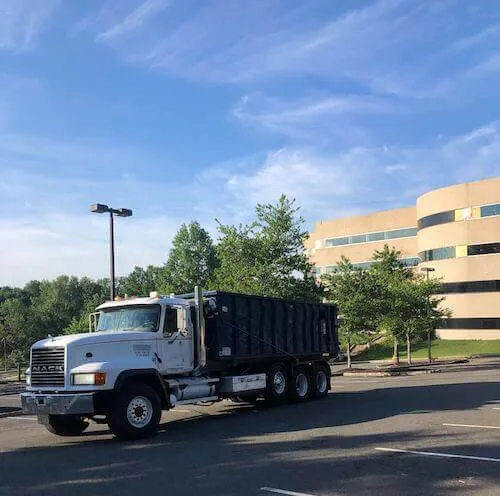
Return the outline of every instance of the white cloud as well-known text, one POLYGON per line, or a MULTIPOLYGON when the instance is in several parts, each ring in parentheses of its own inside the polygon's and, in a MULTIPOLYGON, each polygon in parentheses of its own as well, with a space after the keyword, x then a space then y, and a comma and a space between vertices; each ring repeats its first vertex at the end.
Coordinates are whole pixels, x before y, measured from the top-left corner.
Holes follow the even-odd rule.
POLYGON ((496 53, 488 57, 467 72, 468 75, 474 77, 481 77, 499 73, 500 71, 500 53, 496 53))
POLYGON ((33 40, 46 28, 46 26, 59 3, 59 0, 43 0, 38 1, 26 0, 0 0, 0 49, 17 50, 22 50, 27 48, 31 45, 33 40))
MULTIPOLYGON (((101 201, 117 207, 131 207, 134 211, 134 217, 117 221, 118 274, 125 274, 136 265, 161 264, 166 258, 171 240, 181 223, 196 219, 216 235, 215 217, 224 223, 246 222, 250 219, 257 203, 274 202, 283 193, 296 198, 310 226, 317 220, 415 204, 416 196, 438 187, 500 175, 500 122, 493 122, 461 135, 438 139, 428 147, 406 147, 395 145, 349 148, 343 151, 326 152, 309 148, 284 148, 261 156, 257 155, 207 168, 193 178, 184 176, 161 184, 157 175, 143 179, 133 171, 124 171, 112 177, 94 178, 85 182, 80 178, 50 173, 45 170, 26 172, 2 168, 0 232, 0 284, 21 284, 33 278, 51 278, 63 273, 101 277, 108 274, 108 225, 106 217, 88 213, 90 203, 101 201)), ((68 150, 63 148, 65 157, 70 157, 68 150)))
POLYGON ((364 128, 357 121, 368 115, 376 115, 381 116, 402 113, 409 108, 407 103, 374 95, 365 95, 345 94, 341 95, 313 96, 291 100, 274 99, 256 95, 242 97, 239 102, 233 109, 232 114, 243 123, 263 128, 267 130, 287 135, 294 138, 305 139, 312 141, 317 145, 322 141, 330 141, 335 138, 343 142, 358 143, 367 142, 369 138, 364 128))
POLYGON ((203 174, 200 189, 204 189, 207 203, 220 204, 236 218, 244 219, 257 203, 274 201, 283 193, 296 198, 310 223, 322 218, 335 217, 414 204, 417 196, 438 187, 500 175, 500 122, 494 122, 463 135, 439 140, 427 147, 378 146, 372 147, 354 147, 338 153, 321 153, 310 150, 283 149, 269 155, 259 162, 254 159, 241 168, 230 165, 216 168, 203 174))
MULTIPOLYGON (((122 19, 97 36, 97 41, 109 41, 118 39, 123 36, 131 33, 140 28, 150 20, 163 11, 172 3, 170 0, 146 0, 129 13, 122 19)), ((108 2, 107 8, 109 9, 111 4, 116 6, 116 2, 108 2)))
MULTIPOLYGON (((1 284, 22 285, 31 279, 51 279, 63 274, 96 277, 107 277, 109 268, 109 237, 107 216, 69 214, 63 213, 51 213, 35 217, 27 217, 15 220, 0 220, 0 264, 1 284)), ((177 222, 165 216, 158 217, 118 219, 115 224, 116 242, 116 262, 117 276, 126 275, 135 265, 144 266, 151 264, 159 265, 165 261, 172 238, 178 228, 177 222)))

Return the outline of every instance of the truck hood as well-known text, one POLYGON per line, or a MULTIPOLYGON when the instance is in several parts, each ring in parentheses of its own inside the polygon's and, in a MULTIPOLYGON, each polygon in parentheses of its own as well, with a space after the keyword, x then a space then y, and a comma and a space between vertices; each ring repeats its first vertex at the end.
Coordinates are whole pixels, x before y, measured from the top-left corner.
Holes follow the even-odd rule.
POLYGON ((76 346, 120 342, 147 340, 155 339, 156 333, 151 332, 129 331, 105 331, 99 332, 67 335, 52 337, 36 342, 33 346, 37 348, 74 345, 76 346))

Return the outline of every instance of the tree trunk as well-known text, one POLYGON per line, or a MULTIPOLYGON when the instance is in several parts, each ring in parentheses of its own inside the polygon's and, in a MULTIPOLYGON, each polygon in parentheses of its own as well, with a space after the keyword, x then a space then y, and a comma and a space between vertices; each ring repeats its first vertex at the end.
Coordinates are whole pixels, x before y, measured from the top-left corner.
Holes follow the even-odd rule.
POLYGON ((396 337, 394 337, 394 346, 393 361, 393 365, 399 366, 398 365, 400 364, 399 357, 399 350, 398 341, 396 337))
POLYGON ((347 346, 347 367, 350 368, 351 368, 351 341, 349 336, 347 346))
POLYGON ((410 335, 407 331, 406 335, 407 347, 407 361, 408 365, 412 365, 411 352, 411 348, 410 335))

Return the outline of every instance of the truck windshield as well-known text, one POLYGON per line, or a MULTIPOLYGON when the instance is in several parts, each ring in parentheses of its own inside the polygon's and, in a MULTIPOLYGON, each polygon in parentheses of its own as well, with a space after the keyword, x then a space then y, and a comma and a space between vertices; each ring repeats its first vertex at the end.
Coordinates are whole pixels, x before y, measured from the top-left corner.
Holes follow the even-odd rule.
POLYGON ((117 307, 101 310, 99 316, 97 331, 157 331, 159 327, 159 323, 161 311, 160 305, 148 305, 146 306, 131 306, 117 307))

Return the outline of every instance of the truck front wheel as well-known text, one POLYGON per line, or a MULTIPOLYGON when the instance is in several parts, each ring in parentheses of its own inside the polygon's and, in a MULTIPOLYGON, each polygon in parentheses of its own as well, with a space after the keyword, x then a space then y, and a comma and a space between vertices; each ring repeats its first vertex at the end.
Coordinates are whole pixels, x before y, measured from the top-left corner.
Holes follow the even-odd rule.
POLYGON ((161 416, 161 404, 159 396, 154 389, 144 384, 137 383, 127 386, 118 392, 112 403, 108 417, 108 424, 113 434, 120 439, 133 440, 148 437, 155 434, 157 430, 161 416))
POLYGON ((76 436, 82 434, 84 430, 88 427, 89 423, 84 420, 82 416, 76 415, 49 415, 49 421, 46 427, 49 432, 61 436, 76 436))

